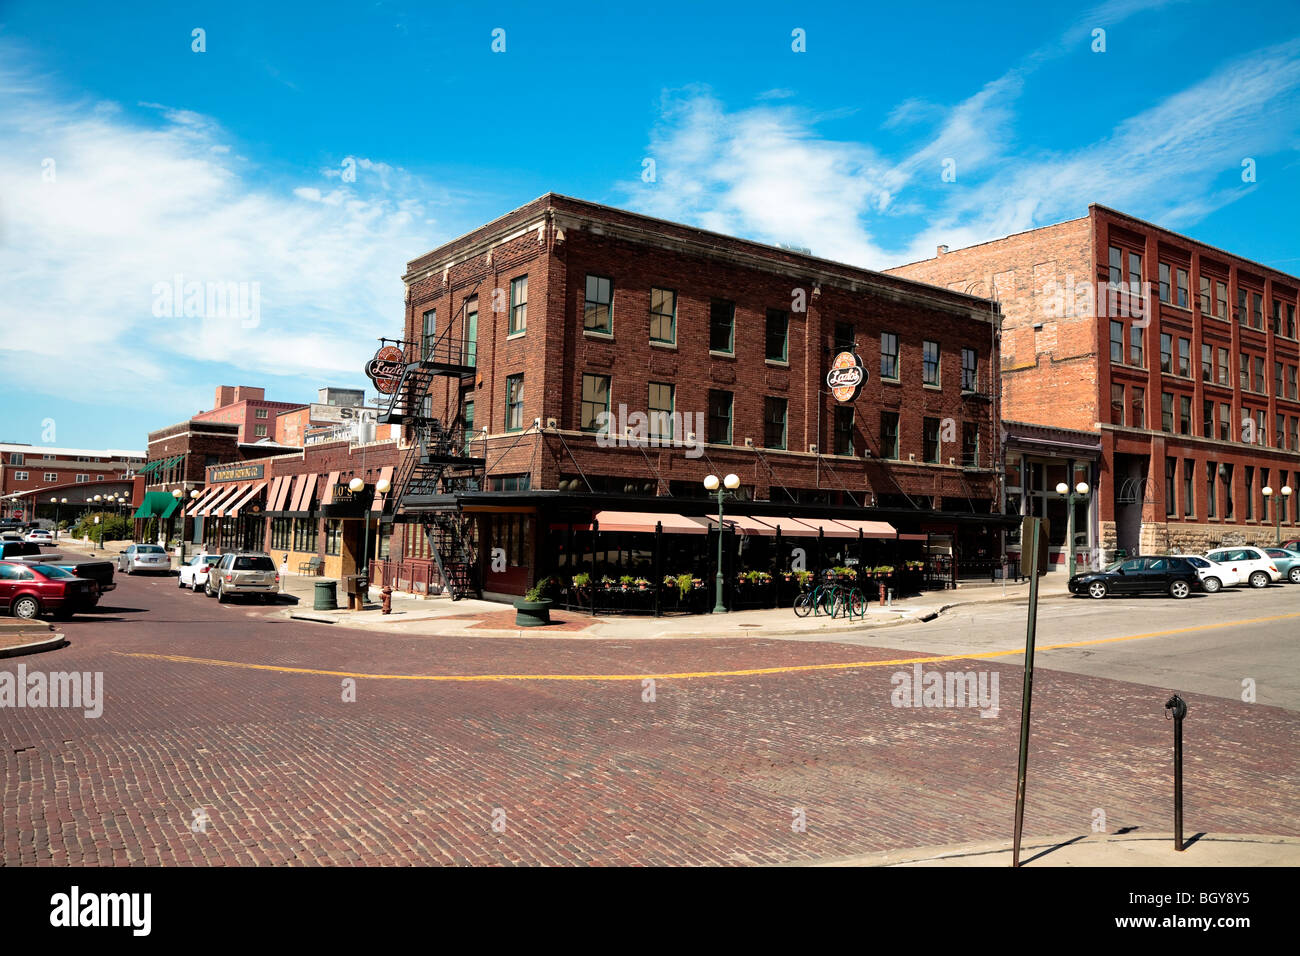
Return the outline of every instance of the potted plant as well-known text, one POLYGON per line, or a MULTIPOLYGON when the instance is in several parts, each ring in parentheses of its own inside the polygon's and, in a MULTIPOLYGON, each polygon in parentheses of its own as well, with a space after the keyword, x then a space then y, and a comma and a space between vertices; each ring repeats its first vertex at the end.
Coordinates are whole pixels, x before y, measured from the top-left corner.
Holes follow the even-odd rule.
POLYGON ((894 573, 894 567, 890 565, 883 565, 875 567, 876 574, 882 577, 888 577, 894 573))
POLYGON ((649 581, 641 576, 635 579, 634 583, 639 591, 644 591, 648 589, 649 585, 649 581))
POLYGON ((546 596, 555 579, 548 577, 537 582, 528 590, 523 599, 514 602, 516 613, 516 627, 526 627, 547 625, 551 623, 549 613, 553 602, 546 596))
POLYGON ((581 592, 585 592, 589 590, 591 586, 591 574, 584 572, 572 576, 571 582, 574 589, 581 592))
MULTIPOLYGON (((791 576, 797 581, 801 588, 806 587, 811 580, 813 575, 811 571, 805 570, 791 571, 791 576)), ((789 575, 786 579, 789 580, 789 575)))
POLYGON ((631 575, 622 575, 619 579, 618 583, 622 591, 628 591, 633 586, 636 579, 631 575))

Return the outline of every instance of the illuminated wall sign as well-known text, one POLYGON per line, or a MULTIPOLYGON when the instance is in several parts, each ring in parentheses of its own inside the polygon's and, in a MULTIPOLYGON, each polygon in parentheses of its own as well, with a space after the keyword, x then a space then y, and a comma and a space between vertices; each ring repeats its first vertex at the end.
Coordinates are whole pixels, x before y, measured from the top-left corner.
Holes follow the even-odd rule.
POLYGON ((858 355, 850 351, 842 351, 835 356, 826 377, 826 384, 838 402, 850 402, 855 401, 867 379, 867 371, 858 355))

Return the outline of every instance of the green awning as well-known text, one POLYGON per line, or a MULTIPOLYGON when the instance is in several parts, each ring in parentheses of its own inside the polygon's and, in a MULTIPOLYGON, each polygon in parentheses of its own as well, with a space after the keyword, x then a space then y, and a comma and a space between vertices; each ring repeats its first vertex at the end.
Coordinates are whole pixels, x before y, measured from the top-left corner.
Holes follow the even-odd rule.
POLYGON ((174 457, 168 461, 166 467, 173 467, 181 462, 184 457, 183 455, 179 455, 174 457))
POLYGON ((171 517, 178 507, 180 502, 169 493, 163 492, 147 492, 140 507, 132 517, 136 519, 147 519, 155 517, 163 519, 171 517))

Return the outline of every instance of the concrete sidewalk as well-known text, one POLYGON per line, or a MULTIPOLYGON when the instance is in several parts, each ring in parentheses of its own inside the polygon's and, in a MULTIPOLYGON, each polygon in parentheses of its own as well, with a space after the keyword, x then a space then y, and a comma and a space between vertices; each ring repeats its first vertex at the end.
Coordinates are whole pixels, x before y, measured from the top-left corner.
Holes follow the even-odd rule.
MULTIPOLYGON (((1139 834, 1088 834, 1044 840, 1035 839, 1023 841, 1020 856, 1022 866, 1053 867, 1263 867, 1300 865, 1300 838, 1271 835, 1233 834, 1185 834, 1185 850, 1175 851, 1172 832, 1139 834)), ((886 851, 821 862, 814 866, 1005 867, 1011 866, 1011 841, 993 842, 886 851)))
MULTIPOLYGON (((1028 600, 1028 583, 973 584, 898 600, 886 608, 873 601, 864 619, 833 619, 823 616, 797 617, 790 608, 737 611, 720 615, 698 614, 655 617, 646 615, 598 616, 553 609, 551 616, 562 623, 548 627, 514 628, 513 609, 509 604, 468 599, 453 602, 448 596, 427 598, 393 592, 393 612, 385 617, 379 609, 380 591, 372 587, 365 611, 314 611, 314 585, 323 579, 290 574, 285 578, 284 593, 297 601, 296 607, 283 611, 286 617, 367 630, 414 635, 498 637, 556 637, 584 639, 647 639, 745 637, 804 637, 811 640, 873 628, 929 620, 948 609, 965 605, 1028 600), (510 621, 504 624, 499 625, 504 614, 510 621)), ((1069 598, 1064 574, 1046 576, 1040 584, 1040 599, 1069 598)), ((346 597, 340 593, 337 600, 343 605, 346 597)))

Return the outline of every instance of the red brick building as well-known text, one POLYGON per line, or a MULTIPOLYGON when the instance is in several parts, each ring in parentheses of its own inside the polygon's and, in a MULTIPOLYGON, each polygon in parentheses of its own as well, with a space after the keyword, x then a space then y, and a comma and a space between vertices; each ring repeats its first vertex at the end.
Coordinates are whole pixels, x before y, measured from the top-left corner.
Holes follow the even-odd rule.
MULTIPOLYGON (((1274 524, 1279 518, 1287 536, 1300 522, 1300 494, 1281 495, 1282 488, 1300 486, 1300 343, 1297 338, 1300 279, 1094 203, 1084 217, 955 251, 940 247, 937 257, 889 270, 891 274, 994 297, 1005 315, 1002 362, 1003 417, 1013 421, 1093 433, 1102 444, 1092 512, 1103 549, 1198 551, 1221 543, 1266 543, 1275 539, 1274 524)), ((1031 487, 1047 459, 1008 457, 1008 512, 1050 500, 1053 486, 1031 487)), ((1053 524, 1054 544, 1063 544, 1065 534, 1053 524)))
POLYGON ((0 516, 8 517, 20 513, 27 521, 34 517, 53 519, 58 509, 60 519, 74 517, 95 494, 106 495, 127 492, 132 474, 145 464, 145 454, 139 451, 110 449, 75 449, 0 442, 0 516), (57 509, 49 500, 54 497, 68 500, 68 504, 57 509))
MULTIPOLYGON (((410 461, 400 477, 398 524, 453 513, 464 519, 455 534, 488 592, 517 593, 544 572, 572 573, 595 544, 573 540, 606 510, 702 518, 718 508, 702 486, 706 475, 734 473, 741 481, 728 515, 884 521, 951 563, 987 574, 1001 558, 997 388, 999 313, 989 300, 550 193, 408 263, 406 321, 392 375, 401 379, 391 420, 407 423, 409 438, 432 459, 433 479, 410 461), (846 366, 829 385, 827 375, 836 364, 846 366), (458 468, 453 451, 470 459, 458 468)), ((413 527, 393 540, 397 558, 429 557, 425 536, 413 527)), ((610 566, 626 571, 637 544, 620 543, 610 566)), ((778 572, 788 557, 774 552, 767 559, 778 572)))
POLYGON ((240 442, 251 444, 260 441, 276 441, 276 419, 281 413, 306 407, 300 403, 274 402, 265 400, 265 389, 243 386, 219 386, 216 390, 213 409, 194 415, 194 421, 231 423, 239 426, 238 438, 240 442))

